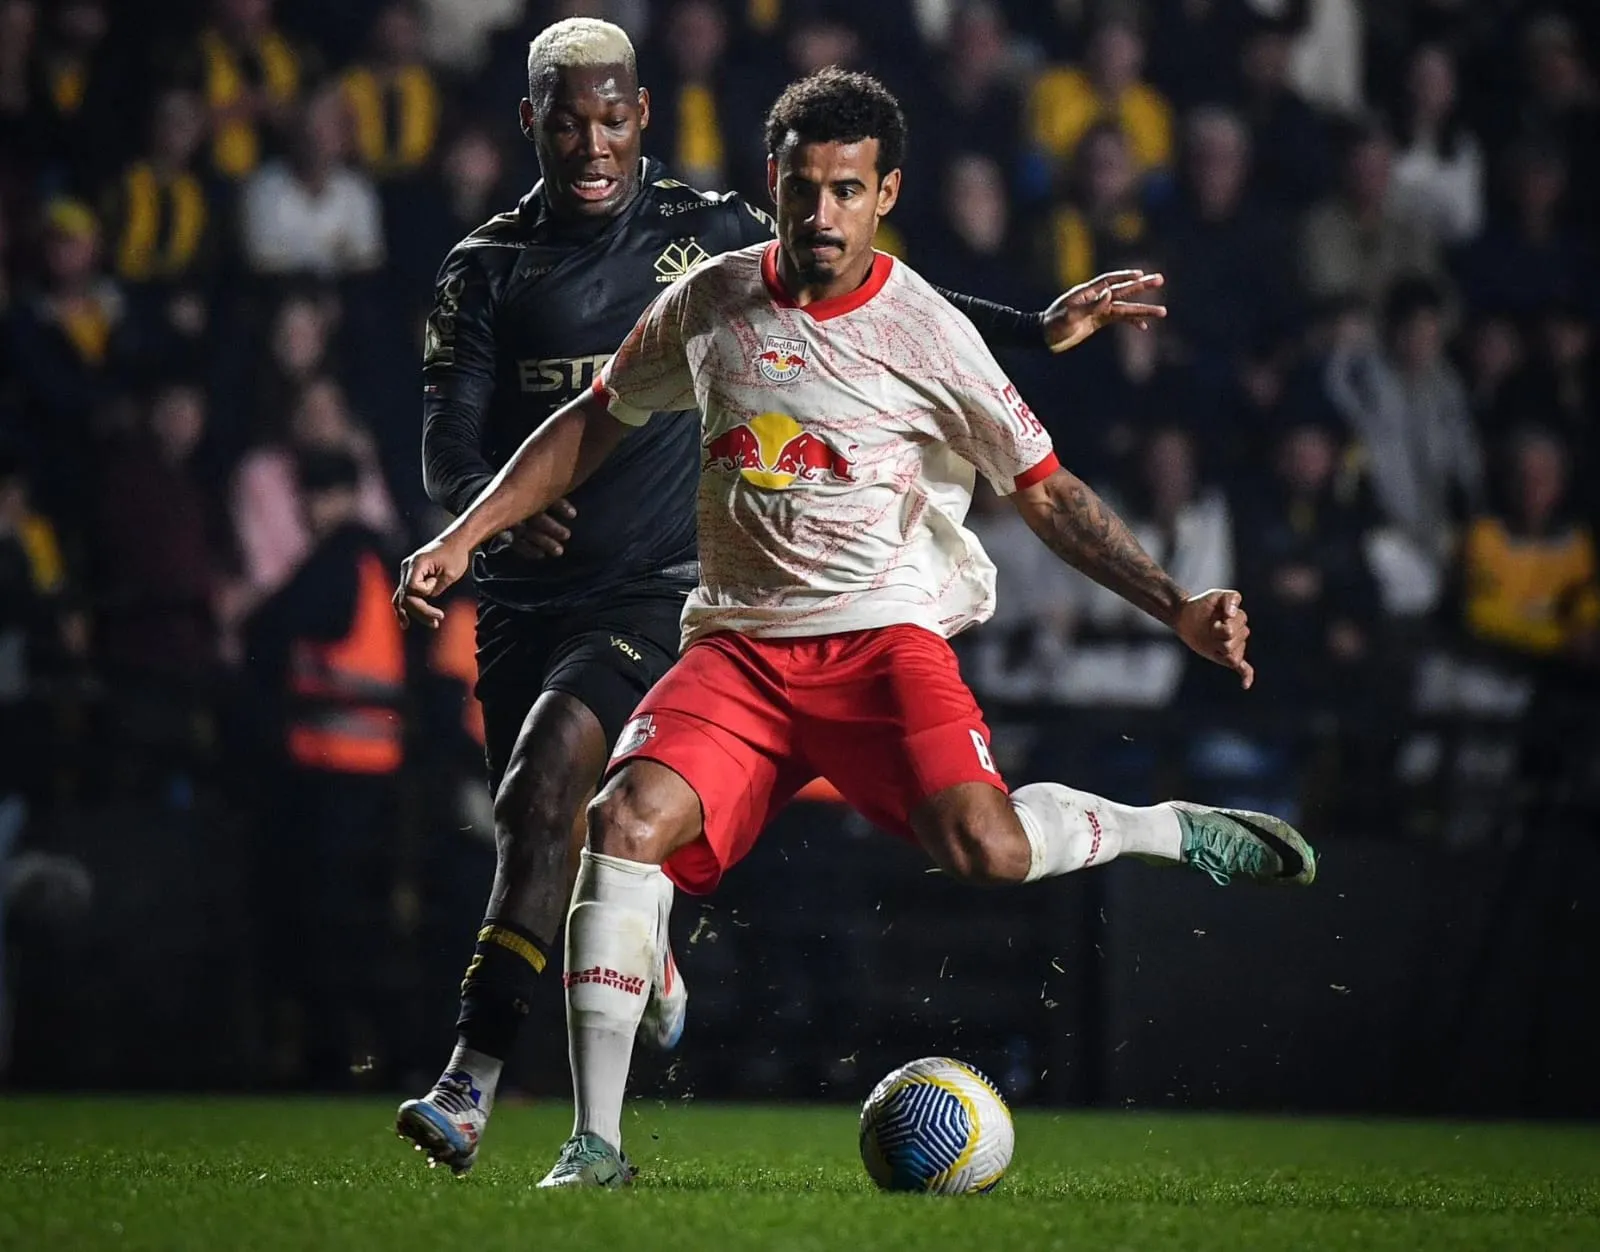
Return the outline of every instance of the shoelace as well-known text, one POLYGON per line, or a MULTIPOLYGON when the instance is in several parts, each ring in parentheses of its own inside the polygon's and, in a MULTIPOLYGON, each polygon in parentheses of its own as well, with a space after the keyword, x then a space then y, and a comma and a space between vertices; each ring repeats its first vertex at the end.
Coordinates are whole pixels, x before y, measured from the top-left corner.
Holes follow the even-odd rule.
POLYGON ((563 1144, 556 1167, 556 1173, 575 1173, 590 1164, 609 1160, 610 1154, 604 1146, 585 1136, 577 1136, 570 1139, 563 1144))
POLYGON ((439 1083, 434 1089, 432 1102, 446 1112, 457 1116, 476 1111, 478 1106, 471 1093, 470 1085, 456 1081, 439 1083))
POLYGON ((1202 829, 1200 845, 1189 854, 1190 863, 1205 872, 1219 885, 1225 886, 1230 884, 1232 869, 1243 869, 1254 874, 1259 872, 1265 864, 1265 850, 1253 839, 1214 829, 1202 829))

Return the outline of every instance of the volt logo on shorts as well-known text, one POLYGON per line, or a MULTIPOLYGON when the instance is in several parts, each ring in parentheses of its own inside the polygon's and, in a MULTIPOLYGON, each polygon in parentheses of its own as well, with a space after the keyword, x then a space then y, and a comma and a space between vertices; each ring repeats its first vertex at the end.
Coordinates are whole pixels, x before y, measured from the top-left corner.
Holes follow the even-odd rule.
POLYGON ((998 775, 999 773, 995 765, 988 745, 980 731, 974 729, 969 732, 981 767, 987 772, 998 775))
POLYGON ((796 482, 811 484, 847 484, 855 482, 855 463, 847 453, 855 451, 856 445, 850 445, 846 452, 839 452, 820 436, 803 428, 793 417, 777 413, 761 413, 704 442, 703 469, 709 472, 737 472, 747 483, 770 490, 786 489, 796 482))
POLYGON ((652 715, 647 714, 633 718, 624 726, 612 755, 615 760, 644 746, 656 733, 652 715))
POLYGON ((642 661, 642 654, 634 647, 625 640, 616 636, 611 636, 611 645, 637 664, 642 661))
POLYGON ((594 966, 583 970, 565 973, 563 977, 563 986, 569 988, 578 984, 595 984, 613 988, 635 995, 643 995, 645 988, 645 978, 626 974, 607 967, 594 966))

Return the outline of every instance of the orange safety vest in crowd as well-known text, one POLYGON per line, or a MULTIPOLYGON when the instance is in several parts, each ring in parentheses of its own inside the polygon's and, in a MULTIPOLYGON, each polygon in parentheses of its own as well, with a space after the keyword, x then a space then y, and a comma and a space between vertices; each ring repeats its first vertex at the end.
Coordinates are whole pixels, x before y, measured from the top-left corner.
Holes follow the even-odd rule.
POLYGON ((473 692, 479 673, 476 658, 475 608, 471 597, 458 596, 444 603, 444 619, 435 635, 429 663, 436 674, 462 683, 466 688, 462 708, 462 729, 482 748, 485 744, 485 725, 482 707, 473 692))
POLYGON ((356 604, 351 628, 343 639, 330 643, 297 641, 291 651, 288 686, 297 706, 290 713, 287 740, 290 759, 302 767, 352 774, 386 774, 399 770, 403 753, 403 728, 398 707, 404 693, 405 659, 402 634, 393 614, 385 567, 376 555, 367 553, 360 558, 356 604))

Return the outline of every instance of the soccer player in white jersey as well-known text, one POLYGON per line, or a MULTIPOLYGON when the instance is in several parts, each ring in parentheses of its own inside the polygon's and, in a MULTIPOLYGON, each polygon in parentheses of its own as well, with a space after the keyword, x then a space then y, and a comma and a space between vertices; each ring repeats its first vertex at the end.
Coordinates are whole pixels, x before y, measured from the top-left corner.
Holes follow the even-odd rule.
POLYGON ((596 800, 568 921, 565 977, 577 1113, 575 1131, 543 1185, 621 1185, 632 1173, 621 1152, 620 1117, 633 1043, 651 985, 676 977, 666 937, 671 885, 706 893, 751 848, 770 815, 819 774, 876 825, 918 843, 944 872, 977 883, 1024 883, 1105 863, 1123 854, 1194 867, 1223 884, 1234 878, 1303 884, 1315 877, 1314 852, 1278 818, 1177 802, 1132 808, 1056 783, 1033 783, 1009 794, 990 756, 987 729, 946 639, 992 614, 995 569, 963 522, 979 471, 1055 553, 1172 628, 1195 651, 1252 683, 1246 618, 1237 591, 1186 592, 1164 573, 1096 494, 1058 463, 1049 438, 964 317, 907 266, 871 248, 876 225, 898 199, 905 124, 897 101, 871 77, 829 69, 789 86, 768 116, 769 178, 780 238, 707 261, 656 299, 597 379, 593 392, 558 412, 528 440, 465 513, 404 563, 394 603, 403 620, 437 621, 433 599, 465 574, 473 548, 564 496, 651 412, 699 409, 703 423, 698 516, 702 580, 683 611, 684 653, 625 726, 596 800))

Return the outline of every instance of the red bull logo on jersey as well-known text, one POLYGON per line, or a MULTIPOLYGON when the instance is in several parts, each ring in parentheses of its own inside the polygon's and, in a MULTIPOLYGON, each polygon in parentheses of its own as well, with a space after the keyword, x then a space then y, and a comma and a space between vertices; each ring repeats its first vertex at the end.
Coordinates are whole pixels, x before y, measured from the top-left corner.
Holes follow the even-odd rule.
POLYGON ((704 446, 703 470, 738 473, 747 483, 770 490, 786 489, 797 481, 810 484, 854 483, 855 462, 846 454, 837 451, 821 437, 803 429, 795 419, 784 414, 764 413, 707 440, 704 446))
POLYGON ((807 344, 801 340, 772 335, 767 335, 763 351, 756 356, 755 362, 762 375, 775 383, 787 383, 798 377, 806 362, 807 344))

